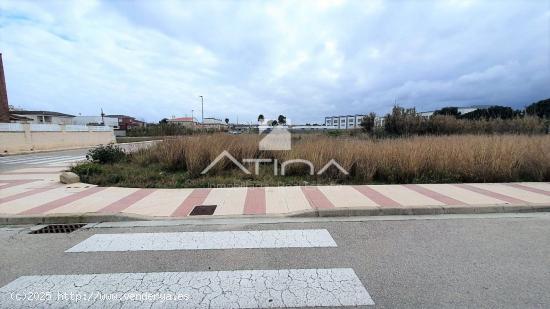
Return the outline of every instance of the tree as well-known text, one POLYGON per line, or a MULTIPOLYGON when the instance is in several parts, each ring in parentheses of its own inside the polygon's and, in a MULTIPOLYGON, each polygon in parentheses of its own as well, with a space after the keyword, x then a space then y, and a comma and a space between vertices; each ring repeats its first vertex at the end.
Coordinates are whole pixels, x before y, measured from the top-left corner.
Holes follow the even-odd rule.
POLYGON ((399 106, 394 106, 391 113, 386 115, 384 123, 384 128, 386 132, 392 135, 412 135, 425 133, 425 129, 427 121, 427 118, 421 116, 416 112, 415 108, 403 108, 399 106))
POLYGON ((258 121, 259 123, 263 123, 263 122, 265 119, 263 114, 260 114, 258 117, 258 121))
POLYGON ((228 126, 229 122, 229 119, 227 118, 225 118, 225 122, 228 126))
POLYGON ((458 117, 460 114, 457 107, 445 107, 441 109, 434 111, 433 115, 441 115, 458 117))
POLYGON ((277 120, 273 120, 271 123, 271 126, 277 126, 278 124, 277 120))
POLYGON ((473 120, 486 119, 486 120, 499 118, 502 119, 510 119, 521 115, 521 112, 517 110, 513 110, 511 107, 499 106, 492 106, 485 109, 478 109, 468 113, 461 115, 460 114, 460 118, 473 120))
POLYGON ((277 121, 278 119, 278 123, 282 125, 285 125, 286 123, 286 117, 283 115, 279 115, 277 121))
POLYGON ((367 115, 368 116, 363 117, 362 121, 361 121, 360 125, 364 131, 369 132, 369 133, 373 131, 375 124, 376 114, 372 112, 367 115))
POLYGON ((163 119, 159 121, 159 124, 167 124, 168 123, 168 119, 167 118, 163 118, 163 119))
POLYGON ((542 100, 535 103, 533 103, 526 108, 526 114, 536 116, 542 118, 550 118, 550 98, 548 99, 542 100))

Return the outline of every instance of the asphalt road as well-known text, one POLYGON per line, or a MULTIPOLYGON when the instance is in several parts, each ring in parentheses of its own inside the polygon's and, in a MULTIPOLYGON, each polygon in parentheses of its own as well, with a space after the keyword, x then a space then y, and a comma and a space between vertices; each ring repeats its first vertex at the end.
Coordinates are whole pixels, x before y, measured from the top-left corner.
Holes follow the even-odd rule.
POLYGON ((89 149, 75 149, 73 150, 65 150, 45 152, 41 152, 25 154, 15 155, 0 156, 0 173, 23 168, 42 167, 47 167, 51 164, 56 164, 65 159, 71 160, 72 159, 76 160, 79 157, 84 157, 89 149))
POLYGON ((395 219, 352 222, 330 221, 258 224, 239 221, 232 224, 208 224, 156 227, 98 228, 79 230, 70 234, 53 234, 29 235, 28 227, 14 228, 0 228, 0 287, 21 276, 43 275, 173 272, 345 268, 353 269, 375 303, 376 308, 454 308, 459 307, 482 308, 550 308, 550 216, 541 213, 528 218, 517 218, 504 214, 463 219, 452 218, 432 220, 399 220, 395 219), (327 229, 337 247, 235 249, 110 252, 64 252, 95 234, 222 231, 289 230, 327 229))

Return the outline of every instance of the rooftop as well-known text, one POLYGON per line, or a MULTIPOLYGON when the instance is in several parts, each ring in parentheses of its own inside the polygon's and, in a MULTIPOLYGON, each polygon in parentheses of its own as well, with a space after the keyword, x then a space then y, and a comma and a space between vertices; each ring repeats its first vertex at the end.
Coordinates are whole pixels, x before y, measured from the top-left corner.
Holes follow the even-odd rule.
POLYGON ((186 122, 190 122, 194 121, 197 122, 197 120, 191 117, 178 117, 180 118, 176 118, 168 119, 168 121, 173 121, 186 122))
POLYGON ((113 114, 111 115, 105 115, 105 117, 109 117, 122 118, 130 118, 134 119, 135 118, 130 116, 118 114, 113 114))
POLYGON ((10 113, 17 115, 39 115, 48 116, 67 117, 74 117, 76 116, 57 112, 47 111, 31 111, 23 110, 19 110, 17 111, 13 111, 10 113))

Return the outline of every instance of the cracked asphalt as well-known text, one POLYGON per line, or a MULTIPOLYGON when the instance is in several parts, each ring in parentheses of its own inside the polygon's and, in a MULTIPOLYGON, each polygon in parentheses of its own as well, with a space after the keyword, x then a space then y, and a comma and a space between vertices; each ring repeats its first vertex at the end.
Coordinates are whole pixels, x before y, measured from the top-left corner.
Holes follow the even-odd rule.
MULTIPOLYGON (((279 270, 352 269, 378 308, 445 308, 468 307, 491 308, 550 308, 550 217, 543 214, 529 218, 500 217, 434 220, 404 220, 308 222, 258 224, 252 223, 151 227, 99 228, 85 229, 69 234, 27 234, 30 227, 0 228, 0 287, 22 276, 96 274, 117 274, 106 277, 104 284, 118 282, 120 273, 158 273, 147 275, 137 275, 142 282, 145 278, 158 289, 164 288, 163 273, 173 280, 187 280, 188 272, 200 272, 208 288, 214 291, 230 278, 220 280, 219 274, 228 271, 258 271, 273 284, 279 284, 280 274, 264 272, 268 270, 279 270), (95 234, 221 231, 276 230, 327 229, 338 247, 233 249, 112 252, 64 252, 95 234), (218 274, 215 281, 209 274, 203 272, 218 274)), ((235 289, 231 301, 237 306, 244 301, 237 296, 244 295, 243 290, 235 289)), ((273 307, 285 297, 273 295, 273 307)), ((248 278, 249 272, 241 272, 238 278, 248 278)), ((287 295, 285 305, 292 304, 292 299, 287 295)), ((62 276, 60 280, 66 280, 72 278, 62 276)))

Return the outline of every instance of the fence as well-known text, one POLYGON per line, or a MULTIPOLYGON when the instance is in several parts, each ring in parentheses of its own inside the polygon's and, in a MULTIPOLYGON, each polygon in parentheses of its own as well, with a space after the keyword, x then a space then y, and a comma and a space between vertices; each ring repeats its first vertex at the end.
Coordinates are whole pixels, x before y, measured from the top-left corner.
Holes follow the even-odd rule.
POLYGON ((10 123, 0 123, 0 132, 23 132, 27 130, 27 127, 30 131, 37 132, 63 132, 61 131, 70 132, 109 132, 114 130, 110 127, 106 126, 97 126, 75 125, 44 124, 32 124, 10 123))
POLYGON ((64 125, 52 124, 31 124, 9 123, 0 123, 0 151, 3 153, 16 153, 43 150, 51 150, 75 148, 93 146, 115 142, 115 136, 112 128, 105 126, 64 125))

